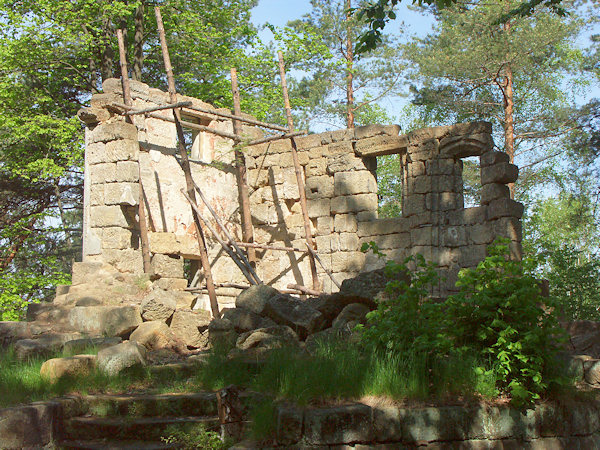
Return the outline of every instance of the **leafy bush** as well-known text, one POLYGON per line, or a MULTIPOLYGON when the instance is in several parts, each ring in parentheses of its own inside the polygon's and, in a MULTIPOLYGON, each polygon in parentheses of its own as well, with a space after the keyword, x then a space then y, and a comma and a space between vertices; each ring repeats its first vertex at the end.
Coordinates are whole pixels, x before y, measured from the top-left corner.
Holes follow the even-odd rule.
POLYGON ((230 446, 222 441, 218 432, 206 430, 205 426, 200 425, 186 430, 182 430, 175 426, 169 426, 166 430, 167 436, 160 439, 167 444, 177 444, 178 448, 189 450, 195 449, 218 450, 227 448, 230 446))
POLYGON ((449 333, 456 344, 466 352, 476 352, 489 364, 478 367, 478 372, 493 371, 497 377, 497 387, 500 392, 509 394, 515 404, 526 404, 538 399, 549 387, 552 382, 563 382, 552 373, 558 362, 557 355, 564 331, 560 328, 555 312, 556 302, 551 298, 541 299, 539 285, 533 274, 533 268, 528 261, 516 261, 508 259, 508 246, 501 240, 488 248, 489 256, 474 269, 462 269, 457 285, 461 290, 459 294, 450 297, 445 303, 449 333))
MULTIPOLYGON (((556 317, 554 299, 545 299, 541 304, 540 289, 529 262, 510 261, 507 243, 501 240, 488 248, 489 256, 474 269, 462 269, 457 284, 461 292, 440 303, 430 300, 427 290, 437 282, 435 267, 425 262, 421 255, 409 258, 402 264, 387 262, 385 272, 392 275, 414 263, 410 282, 392 281, 387 284, 390 293, 395 292, 395 299, 380 303, 377 309, 367 315, 368 325, 362 328, 362 342, 377 352, 400 355, 412 355, 426 364, 424 372, 429 374, 432 383, 435 379, 434 374, 468 358, 476 358, 472 365, 474 374, 461 374, 460 380, 475 380, 476 389, 483 395, 509 394, 515 406, 527 405, 536 400, 554 384, 564 384, 564 379, 557 375, 557 355, 563 334, 556 317), (439 369, 440 361, 445 361, 445 368, 439 369)), ((372 249, 378 254, 377 246, 371 245, 372 249)))

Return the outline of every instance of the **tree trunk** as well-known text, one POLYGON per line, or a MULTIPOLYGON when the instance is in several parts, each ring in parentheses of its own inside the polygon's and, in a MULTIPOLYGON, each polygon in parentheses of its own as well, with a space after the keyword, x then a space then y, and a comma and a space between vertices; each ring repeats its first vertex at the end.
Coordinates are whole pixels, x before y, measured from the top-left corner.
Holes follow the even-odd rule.
POLYGON ((101 48, 101 75, 103 81, 109 78, 114 78, 114 52, 111 43, 114 34, 111 19, 105 18, 102 25, 103 33, 103 44, 101 48))
POLYGON ((140 4, 136 9, 134 21, 135 30, 134 31, 134 49, 132 69, 132 80, 141 81, 142 77, 143 61, 144 57, 143 52, 144 36, 144 2, 140 2, 140 4))
MULTIPOLYGON (((503 101, 505 121, 504 119, 505 151, 508 154, 510 163, 514 164, 515 150, 514 127, 514 91, 513 87, 514 79, 511 63, 507 62, 504 69, 504 103, 503 101)), ((510 182, 509 187, 510 191, 510 195, 514 200, 515 192, 515 184, 510 182)), ((508 33, 510 30, 510 22, 506 22, 503 27, 504 31, 508 33)))
POLYGON ((353 45, 352 28, 350 20, 351 16, 350 10, 351 6, 351 0, 346 0, 346 44, 347 76, 346 74, 347 84, 346 90, 347 98, 347 128, 354 128, 355 124, 354 117, 354 103, 353 80, 353 60, 354 56, 353 51, 353 45))

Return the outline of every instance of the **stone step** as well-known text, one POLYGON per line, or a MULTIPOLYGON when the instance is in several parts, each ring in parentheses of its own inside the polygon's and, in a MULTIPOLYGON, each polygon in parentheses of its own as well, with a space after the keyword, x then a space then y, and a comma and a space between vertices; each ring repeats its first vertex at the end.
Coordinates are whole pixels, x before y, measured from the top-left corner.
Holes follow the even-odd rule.
POLYGON ((89 412, 96 416, 112 416, 144 417, 153 416, 157 417, 164 416, 217 416, 217 405, 216 394, 212 392, 201 392, 199 393, 140 394, 136 395, 98 395, 87 397, 86 401, 89 405, 89 412))
POLYGON ((51 303, 39 303, 35 304, 31 303, 28 306, 26 316, 27 321, 32 322, 42 322, 50 324, 62 324, 68 327, 69 323, 69 317, 70 311, 74 308, 71 306, 62 306, 51 303))
POLYGON ((137 450, 141 449, 148 450, 156 450, 180 448, 180 444, 170 444, 163 442, 135 441, 129 440, 125 441, 98 439, 93 440, 65 440, 57 442, 57 448, 64 449, 91 450, 137 450))
POLYGON ((62 350, 63 346, 66 342, 84 337, 81 333, 75 332, 52 332, 37 336, 31 339, 22 339, 17 341, 14 345, 15 353, 18 359, 23 360, 33 357, 41 356, 46 357, 50 356, 62 350))
POLYGON ((69 440, 84 440, 105 439, 134 440, 143 435, 144 441, 152 441, 161 442, 161 437, 167 437, 168 433, 167 428, 173 428, 183 432, 188 432, 198 426, 203 426, 207 430, 217 431, 220 426, 218 416, 183 416, 175 417, 171 416, 157 417, 99 417, 87 416, 85 417, 77 417, 69 419, 64 422, 64 439, 69 440))

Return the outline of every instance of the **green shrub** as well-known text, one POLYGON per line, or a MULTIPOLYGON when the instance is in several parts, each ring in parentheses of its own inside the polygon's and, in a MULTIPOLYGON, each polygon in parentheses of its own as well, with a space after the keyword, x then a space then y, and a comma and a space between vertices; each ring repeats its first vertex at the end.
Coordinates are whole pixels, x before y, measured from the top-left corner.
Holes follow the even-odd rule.
POLYGON ((461 289, 459 294, 449 297, 445 304, 447 328, 449 335, 459 348, 466 352, 476 352, 488 364, 478 367, 478 373, 494 372, 497 379, 497 389, 503 393, 508 393, 516 405, 528 404, 537 399, 549 388, 551 383, 564 383, 561 379, 552 375, 558 362, 557 355, 564 332, 560 327, 555 312, 556 303, 552 298, 544 299, 540 298, 540 287, 534 275, 531 262, 510 260, 507 242, 500 240, 488 248, 488 257, 474 269, 463 269, 459 274, 457 285, 461 289))
POLYGON ((177 448, 188 450, 196 449, 217 450, 228 448, 230 446, 222 441, 221 441, 219 433, 213 431, 209 431, 202 425, 198 425, 189 429, 183 430, 175 426, 170 426, 166 428, 167 436, 160 439, 167 444, 177 444, 177 448))

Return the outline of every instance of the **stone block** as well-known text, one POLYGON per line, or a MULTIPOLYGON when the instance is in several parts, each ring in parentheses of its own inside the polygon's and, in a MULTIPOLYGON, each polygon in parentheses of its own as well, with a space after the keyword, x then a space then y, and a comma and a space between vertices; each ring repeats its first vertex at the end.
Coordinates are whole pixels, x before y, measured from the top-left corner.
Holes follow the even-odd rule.
POLYGON ((501 199, 492 200, 487 207, 486 216, 488 220, 496 219, 502 217, 512 217, 521 218, 523 214, 524 210, 524 206, 519 202, 517 202, 509 198, 505 198, 501 199))
POLYGON ((407 195, 418 194, 424 194, 429 193, 433 191, 433 177, 425 175, 423 176, 413 177, 409 177, 407 181, 407 195))
POLYGON ((287 228, 291 228, 302 227, 304 226, 304 220, 302 215, 300 214, 290 214, 285 217, 284 221, 287 228))
POLYGON ((378 219, 378 211, 376 210, 364 210, 366 211, 361 211, 356 214, 357 220, 359 222, 363 222, 374 221, 378 219))
POLYGON ((126 342, 114 346, 103 349, 98 352, 98 367, 104 372, 111 376, 115 376, 123 370, 127 368, 140 365, 145 367, 146 363, 146 352, 144 347, 134 342, 126 342))
POLYGON ((97 142, 99 143, 88 144, 85 149, 85 154, 86 162, 91 165, 108 162, 106 155, 106 149, 105 151, 106 144, 101 142, 97 142))
POLYGON ((508 163, 500 163, 494 165, 486 166, 481 168, 481 181, 482 185, 493 183, 506 184, 511 183, 516 181, 518 177, 518 166, 508 163))
POLYGON ((208 327, 211 320, 210 312, 198 310, 194 311, 178 310, 174 312, 171 322, 170 328, 174 335, 185 343, 188 347, 197 348, 204 348, 208 346, 208 327))
POLYGON ((150 250, 152 253, 171 254, 178 254, 180 250, 179 247, 179 243, 177 237, 174 233, 164 232, 149 232, 149 240, 150 250))
POLYGON ((320 255, 322 253, 327 254, 331 253, 331 248, 332 237, 336 235, 325 235, 323 236, 317 236, 316 235, 315 240, 317 247, 317 251, 320 255))
POLYGON ((485 167, 498 164, 509 163, 510 159, 508 154, 504 152, 498 151, 490 151, 481 155, 480 159, 480 163, 481 167, 485 167))
POLYGON ((338 141, 340 142, 335 142, 328 145, 326 150, 323 151, 323 155, 330 156, 345 153, 350 154, 354 154, 354 149, 352 141, 338 141))
POLYGON ((116 177, 117 167, 116 163, 100 163, 102 164, 97 164, 90 167, 90 178, 91 184, 102 184, 106 183, 115 182, 117 178, 116 177))
POLYGON ((266 144, 268 148, 268 153, 291 153, 292 144, 290 139, 282 139, 270 142, 266 144))
POLYGON ((337 252, 332 254, 332 268, 333 272, 358 272, 362 270, 364 265, 365 259, 365 254, 358 251, 352 252, 337 252))
POLYGON ((304 416, 304 438, 309 445, 330 445, 351 443, 358 442, 370 442, 374 439, 373 418, 372 410, 369 406, 361 404, 353 404, 326 408, 306 409, 304 416))
POLYGON ((431 172, 427 171, 428 162, 424 161, 412 161, 406 165, 406 170, 408 177, 414 177, 423 176, 431 172))
POLYGON ((356 233, 358 228, 357 220, 355 214, 337 214, 334 218, 334 229, 337 233, 342 232, 356 233))
POLYGON ((483 133, 470 135, 450 136, 440 139, 440 155, 449 156, 455 158, 462 158, 482 155, 483 153, 491 151, 493 147, 493 140, 491 134, 483 133))
MULTIPOLYGON (((430 175, 451 175, 460 174, 462 170, 461 167, 460 161, 456 161, 453 159, 435 159, 437 160, 422 162, 426 167, 426 173, 430 175)), ((415 162, 410 165, 415 165, 419 162, 415 162)))
POLYGON ((128 182, 137 183, 139 180, 139 164, 135 161, 118 161, 117 164, 116 173, 115 177, 117 182, 128 182))
POLYGON ((129 339, 130 342, 135 342, 149 351, 158 350, 166 348, 173 350, 183 350, 183 346, 181 342, 179 342, 172 331, 166 323, 159 320, 148 321, 139 325, 137 329, 133 331, 129 339))
POLYGON ((491 183, 483 185, 480 192, 481 196, 481 204, 485 205, 496 199, 503 198, 510 198, 510 190, 505 184, 491 183))
POLYGON ((134 206, 139 203, 139 183, 108 183, 104 185, 104 203, 107 205, 125 205, 134 206))
POLYGON ((89 201, 90 206, 99 206, 104 205, 104 189, 100 188, 96 189, 92 189, 90 190, 89 201))
POLYGON ((84 333, 97 334, 107 336, 118 336, 123 337, 128 335, 143 322, 142 320, 139 306, 132 306, 79 306, 73 307, 69 313, 69 324, 75 329, 79 330, 84 333))
POLYGON ((90 104, 92 108, 103 108, 115 102, 122 103, 123 99, 122 94, 121 95, 113 93, 99 93, 93 95, 91 99, 90 104))
POLYGON ((312 134, 304 136, 296 137, 295 139, 296 145, 298 149, 310 149, 316 147, 321 147, 323 138, 321 134, 312 134))
POLYGON ((373 420, 375 436, 378 442, 400 442, 402 439, 402 420, 399 408, 391 406, 388 407, 382 406, 373 408, 373 420))
POLYGON ((480 245, 471 245, 467 247, 463 247, 458 249, 459 255, 458 263, 460 267, 474 267, 486 257, 487 245, 482 244, 480 245))
POLYGON ((408 156, 411 161, 427 161, 432 160, 438 157, 439 153, 439 141, 436 139, 431 139, 419 143, 419 144, 409 146, 407 150, 408 152, 408 156))
POLYGON ((183 278, 168 278, 164 277, 157 280, 153 283, 155 287, 160 289, 167 290, 183 290, 188 287, 188 281, 183 278))
POLYGON ((295 444, 302 438, 303 420, 303 410, 295 406, 288 405, 277 406, 276 417, 276 435, 277 443, 285 446, 295 444))
POLYGON ((436 246, 440 244, 439 228, 430 225, 417 228, 410 229, 410 241, 412 246, 436 246))
POLYGON ((427 209, 426 207, 425 194, 412 194, 408 195, 404 198, 403 209, 402 207, 403 216, 407 217, 410 216, 425 212, 427 209))
POLYGON ((138 137, 138 132, 136 126, 123 121, 100 124, 93 129, 90 135, 90 143, 101 142, 106 142, 124 139, 128 140, 137 141, 138 137))
POLYGON ((456 266, 458 262, 460 254, 460 250, 457 248, 440 248, 438 254, 438 264, 443 267, 456 266))
POLYGON ((356 127, 353 129, 354 133, 354 138, 357 140, 361 140, 363 139, 381 135, 398 136, 401 130, 400 125, 383 125, 371 124, 373 125, 368 125, 356 127))
POLYGON ((312 199, 308 200, 307 204, 308 214, 310 218, 315 218, 325 216, 329 216, 331 211, 331 200, 327 198, 323 198, 319 199, 312 199))
POLYGON ((317 217, 316 222, 316 236, 324 236, 328 235, 332 233, 334 229, 334 218, 330 216, 320 216, 322 217, 317 217))
POLYGON ((53 358, 48 360, 43 363, 40 369, 40 375, 44 378, 53 383, 62 378, 67 376, 71 377, 84 376, 88 375, 95 368, 96 362, 96 355, 76 355, 71 357, 57 358, 53 358))
POLYGON ((466 230, 472 230, 472 228, 467 229, 463 226, 449 226, 443 228, 441 234, 441 245, 452 248, 459 247, 463 246, 467 244, 467 235, 471 236, 466 230))
POLYGON ((133 233, 129 229, 117 227, 109 227, 101 229, 102 237, 102 248, 111 249, 125 249, 133 247, 133 233))
POLYGON ((348 141, 352 141, 354 138, 354 129, 341 129, 325 133, 323 133, 324 140, 328 143, 333 142, 348 141))
POLYGON ((357 171, 364 170, 368 170, 362 158, 357 157, 353 154, 349 153, 343 153, 331 156, 326 160, 326 167, 327 173, 332 174, 339 172, 357 171))
POLYGON ((308 199, 329 198, 334 197, 334 181, 332 177, 325 175, 322 176, 307 178, 305 185, 306 196, 308 199))
POLYGON ((359 240, 358 236, 354 233, 339 233, 339 251, 360 251, 359 244, 359 240))
POLYGON ((154 254, 151 259, 151 266, 153 273, 169 278, 184 278, 184 260, 180 257, 167 254, 154 254))
POLYGON ((136 137, 136 140, 123 139, 107 142, 105 146, 105 155, 107 162, 126 161, 137 161, 139 157, 139 144, 136 137))
POLYGON ((355 151, 358 156, 381 156, 393 154, 402 153, 406 151, 408 144, 408 140, 406 135, 395 136, 383 135, 373 137, 359 140, 355 144, 355 151))
MULTIPOLYGON (((247 180, 249 185, 255 187, 255 188, 267 186, 269 185, 269 173, 267 169, 263 167, 264 168, 252 169, 247 171, 247 180)), ((260 160, 259 162, 259 168, 260 166, 260 160)))
POLYGON ((96 228, 112 227, 129 228, 130 225, 120 205, 112 205, 110 206, 92 206, 90 209, 90 226, 96 228))
POLYGON ((477 207, 467 208, 462 211, 462 219, 464 224, 472 224, 481 223, 485 222, 486 218, 486 207, 477 207))
POLYGON ((376 193, 377 191, 377 184, 375 178, 371 172, 367 171, 357 171, 355 172, 339 172, 334 174, 334 192, 335 196, 376 193))
POLYGON ((81 122, 90 125, 94 125, 100 122, 104 122, 110 118, 110 113, 106 109, 98 107, 89 107, 91 108, 84 107, 77 112, 77 116, 81 122))
POLYGON ((54 447, 53 442, 58 437, 53 434, 58 425, 60 417, 60 404, 57 402, 37 402, 27 405, 0 409, 0 441, 2 448, 9 449, 37 449, 50 448, 54 447))
POLYGON ((495 236, 495 231, 494 231, 491 223, 484 223, 482 224, 475 224, 467 228, 468 232, 467 234, 470 244, 483 244, 488 245, 494 240, 495 236))
POLYGON ((450 192, 440 192, 438 193, 430 193, 425 195, 425 204, 426 210, 433 211, 450 211, 463 208, 464 202, 462 193, 450 192))
POLYGON ((139 274, 143 273, 143 264, 141 251, 132 249, 104 249, 102 252, 102 259, 107 263, 115 267, 118 271, 139 274))
POLYGON ((311 159, 306 166, 305 171, 305 175, 309 181, 311 177, 316 177, 328 174, 327 173, 327 160, 319 157, 315 159, 311 159))
POLYGON ((493 230, 493 233, 497 236, 502 236, 508 238, 513 241, 520 242, 522 241, 522 222, 518 218, 514 217, 503 217, 498 219, 491 222, 491 226, 493 230))
POLYGON ((276 209, 268 204, 264 203, 255 206, 252 210, 252 215, 253 223, 258 224, 273 224, 278 222, 278 218, 276 209))
POLYGON ((331 201, 331 212, 335 214, 364 211, 376 211, 378 206, 378 199, 377 194, 374 193, 370 194, 362 194, 347 196, 334 197, 331 201))
POLYGON ((409 230, 409 221, 403 218, 385 218, 383 219, 378 219, 374 221, 366 222, 359 222, 358 225, 357 233, 359 237, 381 235, 406 232, 409 230))
POLYGON ((413 131, 408 134, 408 138, 411 143, 418 142, 430 139, 441 139, 448 136, 470 135, 477 134, 492 134, 492 128, 491 123, 482 121, 479 122, 469 122, 446 126, 429 127, 413 131))

